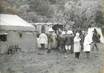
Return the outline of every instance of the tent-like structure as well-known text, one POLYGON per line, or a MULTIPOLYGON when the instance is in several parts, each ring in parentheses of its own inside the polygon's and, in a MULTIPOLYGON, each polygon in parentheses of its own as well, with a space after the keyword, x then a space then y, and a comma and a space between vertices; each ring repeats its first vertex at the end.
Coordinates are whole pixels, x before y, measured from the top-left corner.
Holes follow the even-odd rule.
POLYGON ((35 30, 32 25, 28 23, 22 19, 18 16, 16 15, 4 14, 0 14, 0 30, 14 30, 18 31, 16 30, 23 31, 34 31, 35 30))
POLYGON ((101 28, 97 27, 95 27, 95 28, 99 34, 100 35, 100 39, 101 43, 103 43, 104 45, 104 38, 103 33, 101 28))
POLYGON ((93 32, 95 28, 97 31, 97 32, 100 36, 100 42, 104 44, 104 37, 102 31, 103 30, 99 27, 92 27, 91 26, 90 31, 89 33, 93 32))
POLYGON ((27 52, 32 51, 33 52, 35 50, 36 46, 36 40, 35 27, 18 16, 17 15, 7 14, 0 14, 0 38, 1 39, 0 42, 0 53, 4 53, 7 52, 8 48, 11 46, 15 46, 15 45, 19 47, 20 48, 22 49, 20 50, 27 52), (3 38, 4 36, 2 35, 6 35, 6 38, 4 38, 8 40, 3 41, 1 38, 3 38))

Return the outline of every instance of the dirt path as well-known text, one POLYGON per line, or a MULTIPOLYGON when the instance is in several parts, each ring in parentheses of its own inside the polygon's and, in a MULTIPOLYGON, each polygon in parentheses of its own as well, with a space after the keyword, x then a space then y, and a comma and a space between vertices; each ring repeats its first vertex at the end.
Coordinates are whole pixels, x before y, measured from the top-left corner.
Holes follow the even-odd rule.
POLYGON ((101 66, 103 66, 104 52, 103 54, 104 50, 103 48, 104 48, 100 43, 99 47, 100 49, 99 51, 95 51, 91 52, 91 54, 90 59, 87 59, 84 54, 85 53, 81 53, 80 59, 78 60, 74 58, 74 54, 72 54, 66 55, 69 57, 65 57, 65 55, 61 53, 53 51, 47 55, 46 50, 36 50, 36 52, 34 53, 18 53, 12 56, 10 55, 6 55, 0 56, 0 69, 1 73, 100 73, 100 69, 104 67, 101 66))

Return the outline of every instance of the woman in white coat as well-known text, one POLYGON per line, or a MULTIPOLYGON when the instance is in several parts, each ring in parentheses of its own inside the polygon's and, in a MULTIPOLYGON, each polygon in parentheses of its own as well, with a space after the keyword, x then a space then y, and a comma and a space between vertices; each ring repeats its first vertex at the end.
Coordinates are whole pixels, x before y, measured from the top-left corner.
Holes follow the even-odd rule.
POLYGON ((81 48, 80 39, 81 41, 80 35, 77 31, 75 38, 74 36, 74 48, 75 58, 78 58, 79 59, 81 48))
POLYGON ((86 54, 87 58, 89 58, 91 49, 92 38, 92 34, 93 34, 91 30, 90 33, 89 31, 85 37, 84 42, 84 50, 83 50, 86 54))

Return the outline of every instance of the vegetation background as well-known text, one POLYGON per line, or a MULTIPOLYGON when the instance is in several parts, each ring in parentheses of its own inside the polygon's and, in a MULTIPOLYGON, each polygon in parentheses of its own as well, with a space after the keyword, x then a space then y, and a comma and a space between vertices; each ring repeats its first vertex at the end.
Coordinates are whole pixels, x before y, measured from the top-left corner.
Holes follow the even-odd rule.
POLYGON ((104 23, 104 1, 102 0, 0 0, 0 12, 3 13, 7 13, 16 14, 18 15, 29 22, 33 22, 31 23, 38 22, 57 22, 61 23, 65 25, 74 25, 75 27, 77 26, 86 27, 93 22, 97 23, 93 25, 102 26, 104 23), (73 22, 76 24, 71 24, 71 22, 73 22))

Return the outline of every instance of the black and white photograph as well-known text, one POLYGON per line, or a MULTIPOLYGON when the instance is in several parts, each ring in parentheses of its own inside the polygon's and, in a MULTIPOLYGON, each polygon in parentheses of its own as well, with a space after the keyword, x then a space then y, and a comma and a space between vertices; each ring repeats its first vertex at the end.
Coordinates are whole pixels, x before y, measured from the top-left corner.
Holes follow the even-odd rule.
POLYGON ((0 0, 0 73, 104 73, 104 0, 0 0))

